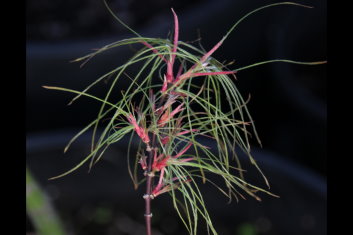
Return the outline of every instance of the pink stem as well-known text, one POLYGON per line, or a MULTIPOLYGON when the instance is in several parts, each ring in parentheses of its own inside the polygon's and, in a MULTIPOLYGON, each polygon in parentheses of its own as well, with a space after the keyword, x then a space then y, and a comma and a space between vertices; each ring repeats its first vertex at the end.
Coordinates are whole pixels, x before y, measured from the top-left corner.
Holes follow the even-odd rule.
POLYGON ((192 145, 191 141, 185 148, 176 155, 172 158, 177 158, 184 154, 192 145))
POLYGON ((152 49, 153 52, 158 55, 161 59, 167 63, 169 62, 164 58, 164 56, 160 54, 159 55, 159 51, 153 47, 153 46, 148 43, 144 41, 141 41, 141 43, 145 45, 147 47, 151 49, 152 49))
POLYGON ((175 26, 174 31, 174 39, 172 53, 170 61, 167 65, 167 81, 170 83, 172 83, 174 79, 173 71, 173 67, 175 60, 178 43, 179 31, 179 27, 178 18, 172 7, 171 11, 172 10, 174 17, 174 22, 175 26))
POLYGON ((162 182, 164 174, 164 168, 162 168, 160 173, 159 180, 159 181, 156 187, 153 191, 153 194, 155 194, 159 191, 162 186, 162 182))

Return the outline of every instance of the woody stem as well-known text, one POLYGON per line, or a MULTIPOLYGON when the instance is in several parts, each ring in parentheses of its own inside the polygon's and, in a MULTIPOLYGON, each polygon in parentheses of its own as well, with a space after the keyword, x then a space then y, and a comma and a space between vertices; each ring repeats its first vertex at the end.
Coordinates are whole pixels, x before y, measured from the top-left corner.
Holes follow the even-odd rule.
POLYGON ((150 148, 148 160, 147 164, 146 181, 146 194, 144 195, 145 203, 145 215, 146 231, 146 235, 152 235, 151 228, 151 220, 152 216, 151 209, 152 189, 152 184, 154 175, 153 174, 152 169, 152 165, 154 153, 155 149, 154 150, 155 140, 155 135, 153 135, 152 142, 152 147, 150 148))
MULTIPOLYGON (((154 175, 152 171, 152 165, 154 156, 154 152, 156 151, 155 147, 156 147, 155 141, 156 135, 153 133, 151 146, 147 149, 151 150, 149 151, 149 155, 147 161, 146 182, 146 194, 144 195, 145 203, 145 217, 146 231, 146 235, 152 235, 151 228, 151 220, 152 216, 151 209, 151 199, 153 198, 152 193, 152 187, 154 175)), ((161 100, 157 103, 157 108, 161 107, 165 101, 166 97, 167 96, 163 96, 161 100)))
POLYGON ((146 235, 151 235, 151 219, 152 215, 150 206, 151 198, 151 188, 152 176, 148 176, 147 174, 147 183, 146 194, 144 198, 145 198, 145 215, 146 231, 146 235))

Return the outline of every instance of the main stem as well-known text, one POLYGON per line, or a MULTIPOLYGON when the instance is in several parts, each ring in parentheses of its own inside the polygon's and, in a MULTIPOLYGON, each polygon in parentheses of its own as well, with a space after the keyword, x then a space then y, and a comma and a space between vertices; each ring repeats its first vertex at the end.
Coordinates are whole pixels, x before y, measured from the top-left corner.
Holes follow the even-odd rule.
MULTIPOLYGON (((144 195, 145 203, 145 217, 146 231, 146 235, 152 235, 151 226, 151 220, 152 216, 151 209, 151 199, 153 198, 152 193, 152 185, 154 174, 152 171, 152 166, 154 154, 154 151, 158 151, 155 148, 155 134, 153 134, 152 139, 152 146, 148 146, 147 151, 148 149, 149 155, 147 162, 147 171, 145 172, 146 178, 146 194, 144 195)), ((157 106, 157 108, 161 106, 164 102, 167 96, 163 96, 161 100, 159 102, 157 106)))
POLYGON ((148 166, 146 174, 146 194, 144 195, 145 203, 145 215, 146 231, 146 235, 150 235, 152 234, 151 229, 151 220, 152 216, 151 209, 151 203, 152 187, 152 183, 153 177, 151 169, 152 167, 152 162, 154 149, 152 148, 149 152, 148 166))

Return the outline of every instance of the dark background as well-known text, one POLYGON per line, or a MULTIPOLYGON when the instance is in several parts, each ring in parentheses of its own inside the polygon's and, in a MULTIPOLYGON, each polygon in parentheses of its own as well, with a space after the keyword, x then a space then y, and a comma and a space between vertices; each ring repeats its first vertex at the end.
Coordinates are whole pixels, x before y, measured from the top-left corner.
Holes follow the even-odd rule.
MULTIPOLYGON (((56 133, 75 133, 95 118, 100 105, 88 99, 83 99, 70 106, 65 105, 70 101, 72 94, 45 90, 42 85, 55 85, 79 90, 84 88, 97 78, 119 65, 135 52, 130 48, 117 49, 99 56, 80 69, 78 63, 68 62, 90 52, 90 50, 133 35, 116 22, 106 9, 102 1, 66 1, 28 0, 26 6, 27 35, 26 58, 26 121, 27 143, 32 143, 30 139, 38 136, 43 139, 56 133)), ((325 179, 327 174, 326 167, 326 120, 326 97, 326 65, 309 66, 278 63, 265 65, 238 72, 236 84, 245 98, 250 93, 252 98, 248 106, 254 120, 265 150, 303 166, 325 179)), ((249 17, 238 26, 214 55, 219 61, 235 61, 231 68, 236 68, 260 61, 279 58, 301 61, 318 61, 327 59, 326 42, 326 26, 327 16, 326 1, 295 1, 315 8, 310 9, 293 6, 278 6, 261 11, 249 17)), ((202 45, 207 50, 217 43, 236 20, 253 9, 275 1, 247 1, 213 0, 176 1, 166 0, 120 1, 107 1, 113 10, 125 22, 135 30, 145 36, 166 38, 173 28, 173 20, 170 8, 174 8, 179 17, 180 29, 180 40, 189 41, 197 39, 200 31, 202 45)), ((93 91, 96 95, 103 96, 105 89, 104 84, 93 91)), ((27 162, 31 166, 31 158, 27 157, 27 162)))

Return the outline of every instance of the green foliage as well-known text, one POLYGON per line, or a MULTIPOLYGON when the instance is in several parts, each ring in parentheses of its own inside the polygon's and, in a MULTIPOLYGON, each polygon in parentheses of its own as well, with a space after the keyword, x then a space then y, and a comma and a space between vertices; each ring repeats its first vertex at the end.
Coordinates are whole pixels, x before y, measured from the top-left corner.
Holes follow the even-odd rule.
POLYGON ((168 39, 152 38, 143 37, 129 28, 115 16, 124 25, 138 37, 126 39, 110 44, 74 61, 85 63, 98 54, 116 47, 134 45, 141 48, 127 62, 102 76, 82 91, 77 91, 65 88, 45 86, 45 88, 70 92, 76 94, 71 103, 82 96, 89 97, 101 103, 101 107, 96 118, 74 137, 65 148, 65 152, 74 140, 89 129, 93 129, 91 153, 72 169, 51 179, 62 177, 74 171, 90 160, 90 168, 99 161, 108 147, 128 134, 134 135, 134 130, 141 138, 137 154, 128 158, 130 176, 136 188, 143 182, 144 178, 139 178, 139 162, 143 167, 145 154, 151 146, 147 137, 152 135, 155 154, 159 153, 161 161, 154 160, 154 173, 159 174, 159 181, 154 196, 167 192, 171 195, 176 210, 190 234, 196 234, 199 217, 206 221, 210 233, 217 234, 211 220, 198 185, 200 181, 214 185, 230 200, 244 197, 243 192, 259 201, 261 199, 255 193, 260 192, 275 196, 266 190, 246 182, 241 164, 235 150, 237 148, 246 153, 250 161, 258 170, 269 188, 269 183, 251 154, 249 138, 254 138, 261 144, 245 101, 235 85, 235 72, 263 64, 275 62, 281 62, 312 65, 326 62, 299 62, 283 59, 277 59, 260 62, 230 71, 227 66, 211 56, 241 21, 255 12, 272 6, 287 5, 306 6, 289 2, 281 2, 259 8, 249 13, 236 22, 223 38, 211 51, 207 52, 190 44, 177 40, 178 26, 175 14, 175 23, 174 42, 168 39), (113 77, 105 97, 100 98, 90 94, 89 90, 108 77, 113 77), (121 79, 132 80, 129 86, 122 94, 120 101, 111 101, 113 90, 121 79), (175 63, 180 65, 179 79, 166 83, 165 68, 175 63), (210 137, 216 144, 218 150, 212 151, 201 143, 199 136, 210 137), (225 187, 216 184, 207 178, 208 174, 216 175, 223 179, 225 187), (192 147, 193 152, 175 157, 189 143, 192 147), (140 67, 136 74, 127 74, 128 67, 139 65, 140 67), (224 97, 228 102, 226 107, 220 102, 224 97), (102 134, 98 135, 97 128, 103 128, 102 134), (173 112, 172 116, 166 117, 173 112), (165 122, 160 121, 166 118, 165 122))

